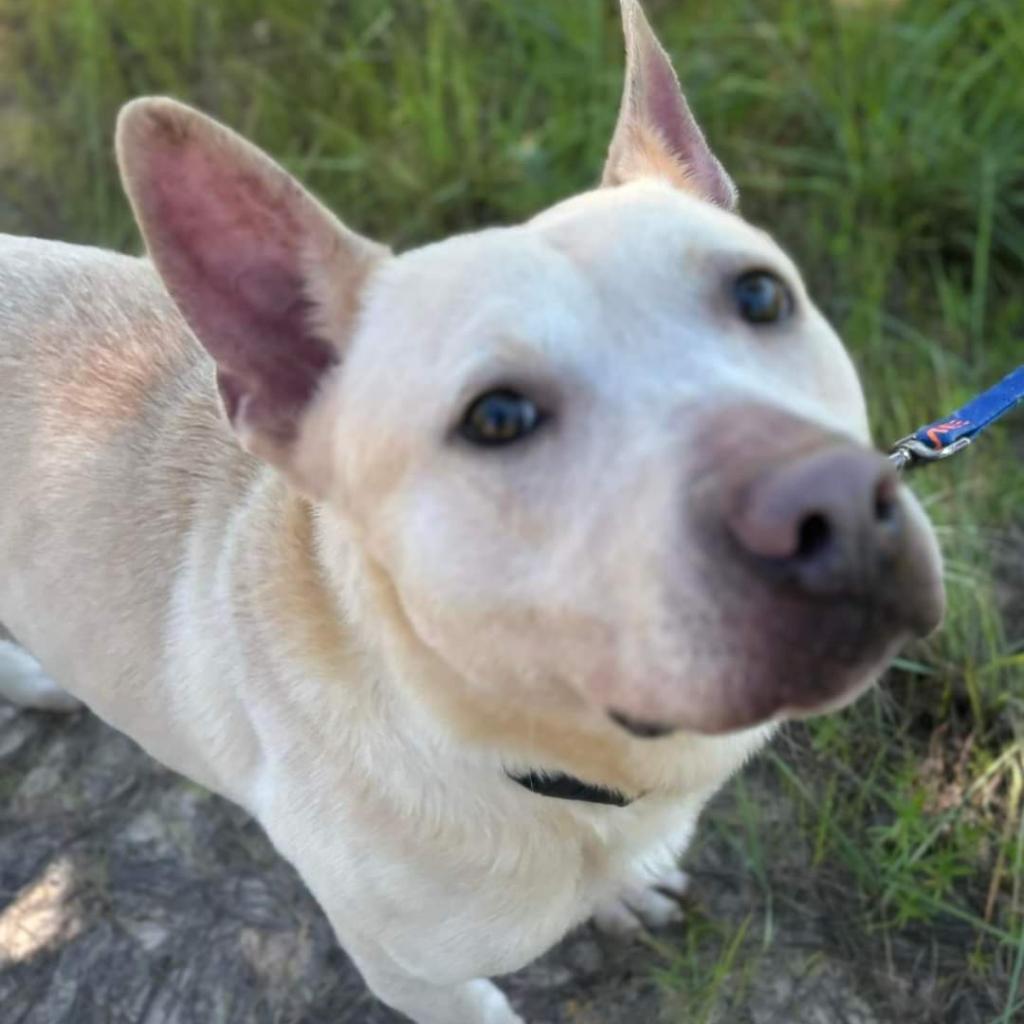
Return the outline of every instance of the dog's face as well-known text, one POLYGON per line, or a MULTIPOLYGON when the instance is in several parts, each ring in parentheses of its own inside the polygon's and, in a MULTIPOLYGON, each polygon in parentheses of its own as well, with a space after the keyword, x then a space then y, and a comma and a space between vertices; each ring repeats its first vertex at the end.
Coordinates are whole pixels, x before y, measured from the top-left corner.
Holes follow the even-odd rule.
POLYGON ((922 512, 882 457, 870 451, 862 391, 841 343, 811 302, 791 261, 770 238, 732 213, 736 192, 693 121, 670 66, 633 0, 624 0, 629 60, 626 94, 601 189, 570 199, 521 226, 461 236, 395 258, 343 228, 267 159, 199 115, 166 101, 140 101, 123 116, 118 143, 126 181, 155 262, 185 316, 216 361, 226 409, 243 442, 338 518, 388 585, 409 632, 472 689, 647 735, 678 728, 713 734, 838 705, 864 688, 908 635, 930 631, 942 615, 938 548, 922 512))

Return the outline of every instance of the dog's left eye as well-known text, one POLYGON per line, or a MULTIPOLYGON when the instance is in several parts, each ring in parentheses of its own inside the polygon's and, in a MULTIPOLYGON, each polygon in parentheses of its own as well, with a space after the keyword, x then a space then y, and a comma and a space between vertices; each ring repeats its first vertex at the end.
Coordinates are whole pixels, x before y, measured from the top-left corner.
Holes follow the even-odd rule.
POLYGON ((752 324, 759 325, 775 323, 787 317, 793 310, 793 298, 788 286, 775 274, 761 269, 744 273, 734 281, 733 292, 737 308, 743 319, 752 324))
POLYGON ((522 394, 508 389, 498 389, 478 397, 468 408, 460 424, 458 432, 465 439, 478 446, 495 447, 511 444, 528 436, 541 424, 542 416, 536 405, 522 394))

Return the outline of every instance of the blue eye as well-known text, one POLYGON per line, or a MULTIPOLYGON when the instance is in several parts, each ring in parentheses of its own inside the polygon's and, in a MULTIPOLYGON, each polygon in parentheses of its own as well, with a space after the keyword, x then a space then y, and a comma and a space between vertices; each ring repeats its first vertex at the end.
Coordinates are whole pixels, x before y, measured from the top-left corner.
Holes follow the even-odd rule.
POLYGON ((789 316, 793 309, 794 302, 788 286, 778 277, 772 273, 762 270, 745 272, 737 278, 733 286, 733 293, 737 308, 742 318, 752 324, 759 325, 775 323, 789 316))
POLYGON ((536 405, 529 399, 513 390, 498 389, 487 393, 474 400, 467 410, 459 427, 459 434, 466 440, 480 447, 496 447, 508 445, 525 438, 536 430, 543 418, 536 405))

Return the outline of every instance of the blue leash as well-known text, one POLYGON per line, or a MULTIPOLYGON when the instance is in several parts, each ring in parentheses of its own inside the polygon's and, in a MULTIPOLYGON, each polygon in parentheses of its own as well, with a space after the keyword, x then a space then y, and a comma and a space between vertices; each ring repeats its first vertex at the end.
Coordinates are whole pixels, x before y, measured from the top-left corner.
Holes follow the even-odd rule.
POLYGON ((996 384, 948 416, 927 425, 897 442, 890 451, 889 457, 899 470, 946 459, 970 445, 978 435, 1024 400, 1024 364, 996 384))

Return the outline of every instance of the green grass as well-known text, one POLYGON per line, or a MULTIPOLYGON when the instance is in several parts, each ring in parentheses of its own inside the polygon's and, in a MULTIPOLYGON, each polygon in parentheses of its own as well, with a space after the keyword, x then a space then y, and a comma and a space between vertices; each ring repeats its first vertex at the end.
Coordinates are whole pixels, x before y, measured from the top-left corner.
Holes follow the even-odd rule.
MULTIPOLYGON (((0 228, 122 247, 138 245, 111 159, 111 129, 118 104, 139 93, 171 92, 225 119, 283 161, 354 226, 402 247, 483 224, 513 221, 596 180, 616 109, 621 81, 621 42, 612 1, 358 0, 312 3, 289 0, 0 0, 0 228)), ((708 135, 739 183, 747 216, 775 232, 804 268, 813 293, 846 339, 864 376, 878 438, 883 443, 949 410, 1024 359, 1024 19, 1015 0, 924 0, 862 5, 815 0, 648 0, 650 14, 671 51, 708 135)), ((663 950, 662 981, 709 1021, 736 997, 739 951, 770 950, 785 926, 774 919, 784 884, 772 866, 795 827, 806 869, 822 885, 811 895, 835 908, 867 959, 907 940, 943 952, 947 986, 971 986, 994 1024, 1024 1012, 1024 821, 1022 817, 1024 689, 1024 436, 1019 425, 993 432, 975 451, 915 479, 944 540, 951 607, 943 633, 908 653, 886 688, 842 715, 795 730, 785 755, 763 762, 761 784, 785 795, 794 816, 782 836, 762 803, 736 787, 707 829, 729 831, 726 853, 756 881, 760 919, 739 917, 697 926, 679 948, 663 950), (821 894, 836 879, 845 899, 821 894)))

